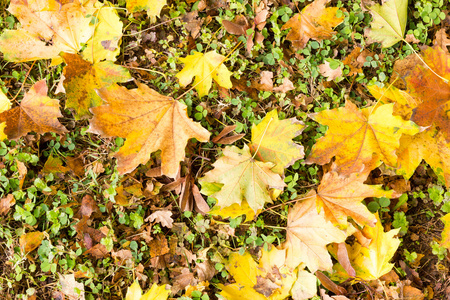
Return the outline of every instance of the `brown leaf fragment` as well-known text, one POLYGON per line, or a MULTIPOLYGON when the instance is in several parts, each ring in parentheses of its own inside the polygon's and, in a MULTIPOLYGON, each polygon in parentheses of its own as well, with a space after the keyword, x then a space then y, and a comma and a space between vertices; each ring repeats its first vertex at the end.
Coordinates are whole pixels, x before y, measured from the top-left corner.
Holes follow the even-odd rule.
POLYGON ((97 244, 85 252, 84 251, 84 255, 91 254, 94 258, 99 259, 103 258, 109 253, 104 245, 99 243, 100 244, 97 244))
POLYGON ((51 155, 50 155, 45 163, 42 171, 44 174, 53 173, 53 174, 58 173, 64 173, 69 171, 70 169, 64 166, 63 165, 63 161, 58 157, 54 157, 51 155))
POLYGON ((84 177, 85 173, 84 163, 82 157, 80 156, 76 157, 68 157, 66 158, 67 162, 67 167, 73 171, 75 175, 81 178, 84 177))
POLYGON ((284 79, 283 77, 283 82, 280 86, 273 88, 273 91, 276 92, 286 93, 287 92, 295 89, 295 88, 292 82, 286 77, 284 79))
POLYGON ((186 23, 185 26, 186 29, 194 39, 197 38, 200 32, 201 27, 203 23, 203 19, 198 19, 198 10, 196 10, 186 14, 182 17, 182 21, 186 23))
POLYGON ((448 52, 448 51, 447 47, 450 46, 450 40, 446 32, 446 28, 442 28, 436 32, 435 39, 433 43, 433 44, 438 46, 444 50, 444 51, 448 52))
POLYGON ((18 178, 19 180, 19 187, 21 190, 27 173, 28 172, 25 164, 22 162, 18 160, 16 160, 16 162, 19 174, 18 178))
POLYGON ((85 195, 82 199, 80 210, 81 217, 85 217, 89 218, 93 212, 99 211, 99 208, 92 196, 88 195, 85 195))
POLYGON ((75 274, 70 274, 66 275, 60 275, 59 282, 61 286, 61 290, 64 295, 68 297, 68 299, 73 300, 84 300, 85 298, 85 294, 84 285, 85 284, 76 282, 74 275, 75 274))
POLYGON ((197 284, 197 279, 195 279, 194 274, 190 272, 188 268, 183 268, 180 275, 176 276, 174 279, 174 283, 171 290, 173 294, 175 294, 189 285, 194 286, 197 284))
POLYGON ((169 249, 168 245, 167 240, 164 236, 165 235, 158 234, 154 239, 149 242, 148 243, 150 256, 153 258, 159 256, 169 253, 169 249))
POLYGON ((160 210, 158 211, 157 211, 148 216, 145 220, 146 221, 150 220, 152 222, 156 221, 157 222, 161 224, 163 226, 168 228, 172 228, 173 224, 173 219, 171 218, 172 214, 172 212, 168 210, 160 210))
POLYGON ((352 265, 351 264, 345 242, 341 243, 338 243, 337 252, 337 259, 338 261, 350 277, 354 277, 356 276, 356 272, 352 265))
POLYGON ((329 290, 338 295, 343 295, 347 294, 347 290, 343 287, 340 286, 335 283, 324 274, 322 272, 318 271, 317 271, 314 273, 324 287, 329 290))
POLYGON ((131 250, 125 249, 123 249, 116 252, 114 251, 112 251, 111 256, 120 264, 118 265, 123 265, 127 263, 128 262, 132 262, 133 257, 132 254, 131 250))
POLYGON ((231 144, 245 136, 245 134, 240 134, 232 135, 227 137, 227 135, 233 131, 236 127, 236 125, 230 125, 232 126, 227 126, 215 137, 211 140, 212 142, 220 144, 231 144))
POLYGON ((216 270, 213 263, 210 261, 208 260, 201 263, 197 263, 195 268, 197 272, 198 277, 200 281, 207 281, 211 280, 214 276, 216 272, 216 270))
POLYGON ((44 233, 37 231, 33 232, 31 232, 21 235, 19 241, 20 246, 22 253, 26 254, 30 252, 39 247, 44 238, 44 233))
POLYGON ((8 195, 0 200, 0 215, 5 215, 9 212, 11 208, 16 202, 14 197, 12 194, 8 194, 8 195))
POLYGON ((216 143, 225 136, 232 132, 238 126, 236 125, 232 125, 230 126, 225 126, 223 130, 215 137, 210 140, 215 143, 216 143))
POLYGON ((263 277, 261 276, 257 276, 257 282, 253 287, 254 290, 259 293, 267 297, 271 296, 275 290, 279 289, 281 287, 280 286, 271 280, 263 277))
POLYGON ((351 76, 353 76, 359 73, 362 73, 362 69, 365 59, 361 63, 361 61, 357 59, 361 56, 361 47, 355 47, 349 55, 343 60, 343 64, 348 66, 350 69, 349 73, 346 75, 351 76))
POLYGON ((222 24, 227 32, 231 34, 238 35, 244 35, 246 34, 246 30, 250 28, 247 19, 243 16, 238 15, 233 22, 226 20, 222 20, 222 24))
POLYGON ((418 289, 411 286, 404 286, 403 289, 403 297, 404 299, 413 300, 423 300, 425 297, 422 291, 418 289))
POLYGON ((67 129, 56 119, 63 116, 62 115, 59 109, 59 100, 53 99, 47 97, 48 88, 45 80, 41 80, 34 84, 30 90, 25 95, 19 106, 15 107, 4 112, 0 113, 0 122, 7 122, 3 132, 7 135, 8 139, 17 139, 32 131, 40 134, 48 132, 63 133, 67 132, 67 129))
POLYGON ((341 76, 342 76, 342 69, 339 67, 335 69, 333 69, 330 67, 330 63, 327 61, 325 61, 324 64, 319 65, 319 71, 321 75, 327 78, 327 81, 332 81, 341 76))
POLYGON ((195 210, 200 213, 205 214, 209 212, 210 210, 210 208, 207 203, 204 199, 199 190, 196 184, 192 186, 192 191, 194 199, 195 205, 195 210))

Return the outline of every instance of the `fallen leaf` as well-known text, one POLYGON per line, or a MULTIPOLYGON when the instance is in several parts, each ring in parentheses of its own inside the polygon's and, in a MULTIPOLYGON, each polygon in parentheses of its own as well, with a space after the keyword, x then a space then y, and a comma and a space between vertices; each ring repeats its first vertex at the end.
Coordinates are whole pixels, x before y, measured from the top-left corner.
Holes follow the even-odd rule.
POLYGON ((157 236, 153 238, 150 242, 147 243, 149 247, 149 253, 151 258, 157 257, 169 253, 169 249, 168 245, 167 240, 164 236, 165 235, 158 234, 157 236))
POLYGON ((417 124, 425 127, 433 125, 439 128, 444 135, 446 140, 450 142, 450 120, 448 114, 450 107, 450 87, 449 83, 436 76, 430 69, 450 81, 450 56, 439 47, 425 49, 422 53, 422 57, 428 66, 417 65, 406 79, 409 94, 420 99, 423 102, 415 108, 412 115, 411 120, 417 124))
POLYGON ((195 269, 197 273, 198 277, 200 281, 208 281, 212 279, 216 273, 216 270, 214 265, 211 261, 207 260, 205 261, 200 263, 196 263, 196 265, 195 269))
POLYGON ((50 154, 48 158, 43 167, 42 171, 44 174, 51 173, 55 174, 58 173, 64 173, 69 171, 70 169, 66 167, 63 166, 63 161, 58 157, 54 157, 50 154))
POLYGON ((440 218, 440 219, 444 224, 444 228, 441 234, 441 240, 440 245, 450 250, 450 213, 447 213, 446 215, 440 218))
POLYGON ((62 71, 65 78, 63 83, 67 96, 66 105, 66 109, 73 109, 75 112, 74 116, 76 120, 91 117, 89 109, 103 104, 103 100, 97 95, 96 90, 110 85, 117 82, 124 82, 132 78, 127 69, 121 66, 117 65, 110 61, 98 62, 94 64, 82 59, 78 54, 62 53, 61 55, 67 64, 62 71))
POLYGON ((365 60, 362 62, 357 59, 362 55, 362 49, 359 47, 355 47, 349 55, 345 57, 344 61, 343 59, 343 64, 349 67, 350 70, 347 76, 353 76, 363 72, 362 68, 365 60))
POLYGON ((330 66, 330 62, 326 61, 324 63, 318 66, 319 67, 319 71, 321 75, 327 78, 327 81, 332 81, 339 77, 341 77, 343 73, 341 67, 337 67, 336 69, 332 69, 330 66))
POLYGON ((287 92, 295 89, 294 84, 286 77, 282 79, 284 80, 283 81, 281 85, 272 89, 274 90, 272 91, 277 92, 285 93, 287 92))
POLYGON ((295 268, 303 262, 312 273, 318 270, 331 270, 333 265, 329 254, 326 247, 327 244, 344 242, 347 236, 347 233, 335 227, 331 222, 326 220, 323 212, 317 212, 315 200, 310 199, 297 202, 289 211, 288 215, 286 241, 281 245, 286 251, 286 264, 290 267, 295 268))
POLYGON ((404 286, 402 296, 403 294, 404 299, 415 300, 421 300, 425 299, 425 297, 424 293, 420 290, 414 287, 410 286, 404 286))
POLYGON ((165 285, 158 286, 155 282, 150 289, 139 299, 141 300, 167 300, 169 296, 170 292, 170 289, 167 289, 165 285))
POLYGON ((407 14, 408 0, 388 0, 383 3, 383 5, 377 4, 370 7, 369 10, 373 17, 373 20, 371 24, 371 29, 365 34, 373 41, 381 43, 383 48, 391 47, 392 46, 403 39, 405 32, 407 20, 407 14))
POLYGON ((31 232, 24 234, 21 235, 19 241, 20 246, 22 253, 26 254, 30 252, 39 247, 44 238, 44 233, 37 231, 33 232, 31 232))
POLYGON ((179 293, 177 292, 184 289, 189 285, 193 286, 197 285, 198 281, 190 271, 189 268, 183 268, 178 276, 174 277, 174 279, 172 289, 172 293, 174 294, 179 293))
POLYGON ((393 191, 385 191, 381 185, 368 185, 364 184, 369 174, 368 170, 364 172, 352 173, 349 176, 341 175, 334 171, 330 171, 323 176, 317 191, 312 190, 304 197, 310 197, 316 201, 317 210, 323 210, 326 219, 344 230, 347 226, 347 218, 350 217, 361 226, 367 225, 372 227, 375 226, 376 218, 367 208, 362 202, 366 198, 375 197, 379 198, 381 197, 392 198, 400 196, 393 191))
POLYGON ((59 282, 61 286, 61 290, 63 294, 72 300, 84 300, 85 298, 85 294, 84 285, 85 284, 76 282, 74 275, 75 274, 69 274, 65 275, 60 275, 59 282))
POLYGON ((140 300, 142 296, 142 290, 137 280, 133 282, 133 283, 127 290, 126 297, 125 295, 125 300, 140 300))
POLYGON ((19 187, 21 190, 26 176, 28 172, 28 171, 25 164, 22 162, 18 160, 16 160, 16 163, 19 175, 18 177, 19 181, 19 187))
POLYGON ((245 220, 242 221, 245 222, 243 223, 252 221, 256 215, 258 215, 261 211, 261 209, 255 212, 248 204, 246 200, 242 200, 241 204, 235 203, 229 206, 221 208, 220 206, 216 205, 209 211, 209 214, 217 216, 221 216, 223 218, 236 218, 242 215, 246 216, 245 220))
POLYGON ((16 202, 14 196, 11 194, 9 194, 5 197, 1 198, 0 203, 0 215, 5 215, 9 212, 11 208, 16 202))
POLYGON ((305 47, 310 38, 317 41, 321 41, 325 39, 331 39, 335 33, 332 29, 344 21, 344 16, 342 12, 340 17, 336 16, 340 8, 332 7, 325 8, 325 6, 330 0, 316 0, 304 8, 301 13, 296 14, 283 25, 281 29, 283 30, 292 28, 286 37, 287 40, 291 41, 294 48, 301 49, 305 47))
POLYGON ((258 125, 252 126, 252 138, 251 143, 249 146, 252 154, 259 160, 266 162, 270 162, 276 165, 271 170, 276 173, 283 175, 284 173, 284 169, 295 163, 298 160, 304 157, 304 151, 303 146, 299 145, 291 140, 301 134, 305 127, 304 123, 294 118, 279 120, 277 110, 273 110, 267 114, 258 125))
POLYGON ((194 122, 188 117, 185 105, 169 97, 162 96, 155 91, 144 85, 138 83, 138 89, 129 90, 114 84, 109 87, 98 90, 98 95, 108 103, 91 109, 94 115, 90 125, 89 132, 100 134, 107 137, 118 136, 126 138, 125 143, 115 155, 118 161, 118 170, 121 175, 133 171, 140 163, 145 164, 149 159, 151 153, 161 150, 161 166, 162 174, 175 178, 179 168, 179 162, 185 158, 185 148, 189 139, 195 138, 203 142, 209 141, 210 133, 199 124, 194 122))
POLYGON ((218 159, 213 165, 214 169, 205 174, 199 181, 202 187, 201 193, 213 197, 217 199, 217 205, 223 208, 231 205, 235 203, 240 204, 245 199, 250 207, 255 212, 263 207, 266 202, 272 203, 268 190, 270 186, 276 188, 283 190, 285 184, 279 175, 271 171, 273 164, 254 160, 246 144, 242 150, 234 146, 229 146, 223 149, 223 156, 218 159), (220 186, 220 190, 216 189, 220 186))
POLYGON ((4 54, 4 58, 9 61, 20 62, 42 59, 49 59, 56 58, 62 52, 77 53, 86 42, 91 38, 94 33, 94 27, 91 23, 91 18, 87 17, 95 12, 93 5, 93 1, 87 1, 83 3, 77 0, 73 1, 60 3, 54 0, 45 0, 41 1, 33 0, 28 1, 18 0, 12 0, 8 10, 12 14, 17 17, 21 24, 21 28, 17 30, 4 30, 0 38, 0 51, 4 54))
POLYGON ((199 95, 200 98, 208 94, 212 84, 212 78, 216 81, 219 86, 229 89, 233 86, 230 80, 231 73, 223 63, 225 57, 219 54, 214 51, 210 51, 205 54, 194 51, 194 55, 189 55, 184 58, 180 58, 180 61, 185 64, 184 68, 176 75, 180 82, 181 86, 185 87, 191 83, 193 78, 195 77, 194 84, 199 95))
POLYGON ((163 7, 167 4, 167 0, 126 0, 126 6, 127 10, 131 13, 138 12, 144 10, 146 10, 148 15, 151 19, 153 19, 160 16, 160 13, 163 7))
POLYGON ((433 170, 441 182, 444 182, 447 187, 450 187, 450 144, 446 140, 443 133, 438 131, 434 126, 413 136, 403 135, 400 140, 400 147, 397 153, 398 157, 398 168, 395 172, 399 175, 401 175, 406 179, 411 178, 417 168, 420 164, 422 160, 425 160, 433 170))
MULTIPOLYGON (((398 234, 400 228, 386 232, 385 233, 377 212, 377 223, 375 227, 371 227, 365 226, 363 230, 364 234, 372 239, 367 248, 356 242, 351 246, 347 244, 347 249, 351 263, 356 272, 356 279, 368 281, 377 279, 388 272, 393 268, 394 264, 389 263, 400 244, 400 240, 394 237, 398 234)), ((345 280, 349 278, 348 274, 345 271, 341 276, 340 280, 345 280)))
POLYGON ((448 51, 447 47, 450 46, 450 40, 446 32, 446 28, 442 28, 436 32, 435 37, 433 44, 438 46, 444 50, 444 51, 448 52, 448 51))
MULTIPOLYGON (((0 88, 0 113, 1 113, 10 109, 12 104, 0 88)), ((4 122, 0 123, 0 141, 1 141, 7 138, 7 136, 4 132, 4 131, 6 124, 7 123, 4 122)))
POLYGON ((67 132, 66 128, 56 119, 63 116, 62 115, 59 109, 59 102, 58 100, 47 97, 47 93, 48 89, 45 80, 41 80, 34 84, 31 88, 25 95, 19 106, 0 113, 0 122, 6 122, 5 133, 9 139, 17 139, 25 135, 29 132, 33 131, 40 134, 48 132, 64 133, 67 132))
POLYGON ((390 104, 380 105, 376 110, 374 106, 359 110, 353 103, 347 101, 345 107, 330 110, 326 110, 316 114, 310 115, 313 119, 323 125, 327 125, 328 129, 325 135, 319 139, 313 147, 310 155, 305 162, 323 165, 329 162, 334 155, 336 158, 335 162, 339 169, 339 172, 345 175, 360 171, 365 167, 368 171, 378 166, 379 159, 381 160, 388 166, 393 167, 397 167, 397 157, 396 152, 400 146, 399 141, 402 134, 414 135, 420 131, 419 126, 410 121, 404 121, 401 117, 392 115, 394 104, 390 104))
POLYGON ((168 228, 172 228, 173 225, 172 212, 168 210, 159 210, 154 212, 146 218, 146 221, 149 220, 152 222, 156 221, 157 222, 161 224, 163 226, 168 228))
POLYGON ((93 197, 89 195, 85 195, 82 199, 82 200, 79 213, 81 214, 81 217, 91 218, 90 217, 93 212, 101 211, 100 210, 97 204, 93 198, 93 197))
POLYGON ((123 24, 118 16, 117 9, 111 3, 107 2, 104 3, 96 2, 97 9, 93 15, 96 19, 94 35, 87 41, 86 46, 82 53, 83 58, 88 61, 96 64, 105 59, 111 62, 116 60, 116 56, 120 54, 120 40, 121 42, 123 24))

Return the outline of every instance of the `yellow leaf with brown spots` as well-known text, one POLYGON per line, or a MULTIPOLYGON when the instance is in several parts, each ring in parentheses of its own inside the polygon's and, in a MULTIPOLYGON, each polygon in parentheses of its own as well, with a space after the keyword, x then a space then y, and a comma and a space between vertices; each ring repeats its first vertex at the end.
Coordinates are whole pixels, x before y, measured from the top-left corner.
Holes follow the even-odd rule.
POLYGON ((93 64, 83 59, 78 54, 62 53, 62 56, 67 65, 63 70, 64 80, 63 85, 67 94, 66 107, 75 111, 74 115, 75 119, 87 118, 91 116, 89 108, 101 105, 104 101, 97 95, 96 90, 110 85, 117 82, 124 82, 132 78, 127 69, 110 61, 104 61, 93 64))
POLYGON ((115 155, 117 159, 117 167, 120 174, 130 173, 140 164, 145 164, 150 158, 151 153, 161 150, 161 166, 162 174, 174 178, 178 172, 179 164, 185 157, 185 148, 189 139, 194 138, 200 141, 207 142, 211 134, 198 123, 192 121, 187 114, 187 106, 171 98, 162 95, 142 84, 138 84, 138 88, 130 90, 114 84, 108 87, 97 90, 100 97, 104 100, 106 104, 90 109, 94 116, 91 120, 89 132, 100 134, 107 137, 119 136, 126 139, 125 143, 115 155))
POLYGON ((67 132, 66 128, 56 119, 63 116, 62 115, 59 109, 59 100, 49 98, 47 95, 48 88, 44 79, 34 84, 31 89, 27 92, 19 105, 0 114, 0 122, 6 122, 6 126, 3 132, 7 135, 8 139, 17 139, 32 131, 40 134, 48 132, 64 133, 67 132))
POLYGON ((378 162, 381 160, 388 166, 397 167, 397 151, 399 147, 399 141, 402 134, 414 135, 420 131, 419 126, 410 121, 404 121, 400 116, 392 116, 394 103, 377 106, 379 108, 370 107, 359 110, 352 102, 347 101, 345 107, 341 107, 333 110, 325 110, 310 116, 317 122, 328 127, 326 134, 318 140, 313 147, 310 155, 305 162, 310 163, 314 163, 322 165, 328 163, 334 157, 336 157, 335 163, 339 169, 338 171, 344 175, 360 171, 364 169, 371 170, 378 166, 378 162))

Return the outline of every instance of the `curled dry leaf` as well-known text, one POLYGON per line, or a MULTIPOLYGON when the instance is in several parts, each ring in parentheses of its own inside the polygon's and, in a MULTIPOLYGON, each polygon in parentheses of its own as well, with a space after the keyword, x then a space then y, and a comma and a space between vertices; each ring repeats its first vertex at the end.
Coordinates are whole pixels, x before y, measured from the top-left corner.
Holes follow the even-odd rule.
POLYGON ((98 95, 108 103, 91 109, 94 115, 90 125, 89 132, 97 133, 107 137, 118 136, 126 138, 125 143, 115 155, 118 161, 118 171, 122 174, 132 172, 140 163, 145 164, 150 158, 151 153, 161 150, 161 170, 163 174, 173 178, 177 175, 180 161, 185 158, 185 148, 189 139, 194 138, 204 142, 209 140, 210 133, 198 123, 192 121, 187 114, 187 106, 169 97, 164 96, 144 85, 138 83, 138 88, 130 90, 115 84, 109 87, 98 90, 98 95))
POLYGON ((17 139, 25 135, 29 132, 33 131, 40 134, 48 132, 64 133, 67 132, 66 128, 56 119, 63 116, 62 115, 59 109, 59 102, 58 100, 47 97, 47 93, 48 89, 45 80, 41 80, 34 84, 30 90, 25 95, 19 106, 10 109, 0 114, 0 122, 6 122, 6 126, 3 132, 7 135, 8 139, 17 139))

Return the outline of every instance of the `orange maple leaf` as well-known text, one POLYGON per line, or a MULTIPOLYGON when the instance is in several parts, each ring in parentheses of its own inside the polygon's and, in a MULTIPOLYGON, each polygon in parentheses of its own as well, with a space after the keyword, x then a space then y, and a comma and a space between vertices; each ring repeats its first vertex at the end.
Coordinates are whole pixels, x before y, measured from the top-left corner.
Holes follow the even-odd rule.
POLYGON ((347 217, 352 217, 356 222, 362 226, 367 225, 372 227, 375 226, 376 220, 375 215, 371 213, 361 201, 369 197, 384 197, 391 198, 399 195, 394 194, 394 191, 384 191, 380 185, 367 185, 363 183, 367 178, 370 172, 353 173, 348 176, 341 175, 334 171, 330 171, 324 175, 318 188, 317 191, 311 190, 305 197, 314 197, 318 209, 324 211, 326 219, 330 221, 335 225, 339 225, 344 228, 347 226, 347 217))
POLYGON ((90 109, 94 115, 90 125, 89 132, 100 134, 108 137, 119 136, 127 139, 125 143, 115 155, 118 161, 118 170, 120 174, 132 172, 140 163, 145 164, 150 158, 151 153, 161 150, 162 174, 173 177, 178 173, 179 163, 185 156, 185 148, 189 139, 195 138, 203 142, 209 141, 210 133, 198 123, 192 121, 187 114, 187 106, 171 98, 162 95, 142 84, 138 84, 138 88, 130 90, 114 84, 106 88, 97 90, 99 95, 107 104, 90 109))
POLYGON ((421 126, 429 126, 434 124, 442 131, 447 141, 450 141, 450 120, 448 114, 450 107, 450 83, 446 82, 434 74, 430 69, 450 81, 450 57, 445 51, 438 47, 428 48, 422 53, 423 59, 430 68, 421 65, 417 65, 406 79, 408 91, 411 95, 416 97, 423 101, 413 112, 411 120, 421 126))
POLYGON ((331 29, 344 21, 344 16, 336 17, 336 13, 340 8, 334 7, 325 8, 326 3, 330 0, 316 0, 311 4, 306 6, 301 13, 296 14, 282 26, 281 30, 291 28, 291 30, 286 37, 286 39, 292 42, 293 47, 301 49, 305 47, 310 38, 320 42, 325 39, 330 39, 336 32, 331 29))
POLYGON ((63 116, 62 115, 59 109, 59 100, 47 97, 47 93, 48 89, 45 80, 41 80, 33 85, 32 87, 25 95, 19 106, 10 109, 0 114, 0 122, 6 122, 6 126, 4 132, 9 139, 17 139, 25 135, 29 132, 33 131, 40 134, 50 132, 62 133, 67 132, 66 128, 56 119, 63 116))

